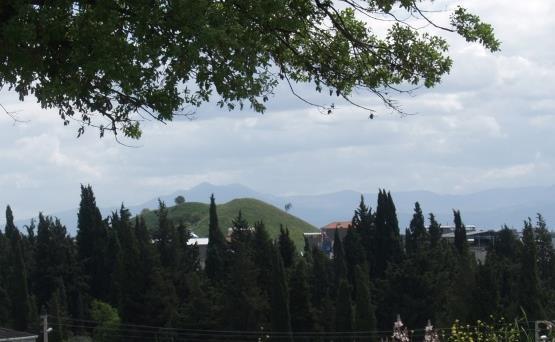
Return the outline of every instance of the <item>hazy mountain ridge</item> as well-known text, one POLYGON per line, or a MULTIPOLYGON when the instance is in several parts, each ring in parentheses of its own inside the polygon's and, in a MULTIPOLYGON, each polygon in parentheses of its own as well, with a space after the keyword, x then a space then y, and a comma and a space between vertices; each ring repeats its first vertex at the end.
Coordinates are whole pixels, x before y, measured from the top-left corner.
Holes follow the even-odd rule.
MULTIPOLYGON (((460 209, 465 224, 473 224, 480 227, 496 229, 505 224, 520 229, 523 221, 528 217, 534 218, 537 212, 542 213, 550 226, 555 227, 555 185, 545 187, 531 187, 492 189, 468 194, 439 194, 427 191, 392 192, 399 219, 400 228, 404 229, 411 220, 414 202, 419 201, 425 214, 433 212, 442 224, 452 224, 452 209, 460 209)), ((183 195, 187 202, 209 203, 210 194, 215 193, 217 203, 225 203, 238 198, 254 198, 268 203, 283 209, 286 203, 291 203, 292 207, 289 213, 319 228, 332 221, 350 220, 360 200, 361 193, 349 190, 317 195, 277 196, 258 192, 240 184, 217 185, 202 183, 188 190, 179 190, 159 198, 171 206, 176 196, 183 195)), ((77 217, 77 208, 56 213, 48 214, 59 218, 66 225, 71 233, 75 232, 77 217)), ((138 214, 143 208, 154 209, 158 208, 158 199, 154 198, 140 204, 128 207, 133 214, 138 214)), ((375 208, 377 193, 363 193, 367 205, 375 208)), ((106 207, 100 209, 105 217, 119 207, 106 207)), ((29 223, 29 219, 17 221, 20 227, 29 223)))

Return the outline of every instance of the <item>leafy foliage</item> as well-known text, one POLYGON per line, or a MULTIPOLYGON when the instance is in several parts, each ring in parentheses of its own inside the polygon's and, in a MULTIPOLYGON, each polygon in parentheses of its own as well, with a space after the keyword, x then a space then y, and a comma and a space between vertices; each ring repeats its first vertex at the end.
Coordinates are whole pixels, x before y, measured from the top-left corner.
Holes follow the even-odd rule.
POLYGON ((430 227, 426 230, 422 208, 417 204, 407 240, 407 254, 403 253, 392 197, 385 191, 380 191, 376 212, 372 213, 362 198, 353 218, 353 225, 343 237, 335 233, 332 259, 316 246, 305 245, 303 257, 292 244, 286 229, 274 241, 262 221, 251 225, 241 211, 235 216, 229 241, 221 233, 214 197, 209 208, 211 238, 205 269, 200 268, 199 246, 189 244, 190 232, 185 224, 174 224, 162 202, 158 208, 158 228, 150 232, 141 216, 132 219, 125 206, 105 220, 99 216, 91 187, 82 187, 82 199, 79 214, 80 236, 72 239, 58 220, 40 214, 37 229, 32 224, 23 235, 15 225, 11 209, 6 210, 7 225, 0 238, 0 325, 33 331, 39 328, 37 314, 40 307, 47 308, 51 324, 56 328, 50 336, 53 341, 63 341, 75 335, 88 335, 99 341, 156 339, 161 341, 182 338, 206 339, 330 341, 378 340, 392 337, 396 340, 418 339, 452 341, 518 341, 532 338, 526 321, 549 318, 552 310, 549 304, 554 292, 550 232, 543 218, 525 221, 521 240, 507 226, 495 233, 495 243, 489 246, 486 261, 478 263, 472 254, 472 246, 461 238, 463 225, 461 214, 455 210, 454 219, 460 235, 454 242, 438 237, 439 225, 430 214, 430 227), (84 252, 104 251, 96 260, 83 258, 84 252), (385 254, 372 253, 367 247, 379 245, 385 254), (93 261, 103 265, 103 274, 97 274, 93 261), (404 320, 395 323, 395 333, 391 325, 399 313, 404 320), (384 265, 383 274, 369 265, 384 265), (509 324, 524 314, 521 325, 509 324), (434 329, 429 322, 452 329, 434 329), (92 278, 101 281, 102 288, 92 282, 92 278), (284 266, 285 257, 292 264, 284 266), (506 321, 492 318, 505 317, 506 321))
POLYGON ((154 3, 130 0, 89 1, 79 0, 49 2, 33 0, 4 0, 0 6, 0 84, 14 89, 22 100, 32 94, 44 108, 57 108, 65 125, 72 120, 80 121, 79 136, 89 124, 98 127, 101 136, 107 131, 135 138, 141 137, 140 121, 149 118, 165 122, 180 114, 188 115, 198 106, 215 98, 219 106, 230 110, 248 105, 258 112, 264 111, 266 102, 279 82, 311 83, 317 90, 348 99, 355 89, 361 89, 380 98, 389 107, 398 109, 389 94, 402 91, 397 86, 406 84, 435 86, 452 66, 445 38, 415 29, 422 23, 431 23, 445 33, 456 32, 470 42, 478 42, 491 51, 500 49, 491 27, 460 6, 452 13, 449 27, 439 27, 428 18, 426 8, 432 1, 383 0, 335 2, 326 0, 223 2, 219 1, 161 0, 154 3), (373 26, 376 22, 393 21, 384 35, 378 35, 373 26), (404 15, 393 15, 394 11, 402 11, 419 23, 400 20, 404 15))

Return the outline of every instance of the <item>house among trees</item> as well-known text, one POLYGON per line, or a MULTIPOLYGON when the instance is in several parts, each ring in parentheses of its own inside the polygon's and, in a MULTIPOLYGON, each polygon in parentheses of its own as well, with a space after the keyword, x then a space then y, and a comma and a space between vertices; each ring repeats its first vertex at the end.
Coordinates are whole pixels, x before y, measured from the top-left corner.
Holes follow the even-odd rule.
POLYGON ((38 336, 30 333, 18 331, 13 330, 0 327, 0 342, 8 341, 29 342, 34 342, 37 340, 38 336))
POLYGON ((192 237, 188 239, 187 244, 187 245, 192 246, 197 245, 198 247, 198 251, 199 263, 202 269, 204 269, 205 265, 207 251, 208 241, 209 243, 209 238, 200 238, 195 234, 194 233, 192 237))
MULTIPOLYGON (((333 248, 333 242, 336 229, 340 239, 343 241, 348 231, 352 226, 352 222, 348 221, 334 221, 320 228, 320 232, 314 233, 304 233, 304 236, 310 248, 316 247, 324 252, 330 256, 333 248)), ((484 262, 488 247, 494 243, 496 236, 496 232, 492 230, 480 229, 475 225, 465 225, 466 234, 466 238, 470 251, 473 252, 477 260, 484 262)), ((449 242, 454 242, 455 238, 455 225, 440 225, 441 238, 449 242)), ((401 236, 401 237, 404 242, 404 236, 401 236)), ((425 228, 429 229, 429 225, 425 228)))
POLYGON ((324 233, 329 239, 333 239, 335 232, 336 228, 338 230, 339 236, 341 240, 343 240, 347 233, 349 228, 353 225, 351 221, 334 221, 336 222, 332 222, 321 228, 322 233, 324 233))
MULTIPOLYGON (((497 235, 496 231, 478 228, 474 225, 466 225, 466 239, 470 251, 473 252, 477 260, 483 263, 485 260, 487 252, 487 248, 492 245, 495 241, 497 235)), ((447 225, 445 226, 441 226, 442 238, 450 242, 455 242, 455 225, 447 225)))
POLYGON ((327 255, 330 256, 332 252, 334 236, 337 229, 340 239, 343 240, 347 234, 348 230, 352 227, 352 223, 349 221, 334 221, 320 228, 320 232, 311 232, 303 234, 306 241, 311 249, 315 247, 322 251, 327 255))

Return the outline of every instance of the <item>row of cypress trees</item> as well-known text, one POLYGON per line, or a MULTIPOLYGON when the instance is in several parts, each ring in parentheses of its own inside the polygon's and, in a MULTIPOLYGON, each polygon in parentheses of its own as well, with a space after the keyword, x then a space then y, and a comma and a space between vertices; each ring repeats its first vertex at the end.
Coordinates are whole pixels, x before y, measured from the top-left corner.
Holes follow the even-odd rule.
POLYGON ((527 313, 529 320, 555 316, 555 260, 550 234, 542 216, 533 224, 530 219, 525 222, 521 240, 507 226, 499 231, 484 263, 477 263, 469 248, 460 212, 454 210, 455 234, 454 244, 442 240, 440 226, 431 213, 427 225, 420 204, 415 203, 414 214, 403 240, 399 230, 395 206, 390 193, 380 189, 375 212, 362 199, 354 213, 351 227, 343 239, 335 232, 332 260, 318 248, 311 248, 306 242, 301 254, 290 238, 288 229, 284 227, 275 241, 270 237, 263 222, 249 224, 239 212, 233 223, 231 236, 226 239, 219 224, 214 195, 210 205, 209 239, 204 270, 200 266, 198 246, 187 244, 191 234, 184 225, 170 221, 166 206, 161 202, 158 211, 158 227, 150 231, 140 216, 133 218, 125 207, 104 219, 100 213, 91 186, 82 186, 78 218, 78 232, 75 238, 69 236, 64 226, 58 220, 40 215, 37 224, 33 222, 21 233, 15 225, 10 206, 6 211, 6 228, 0 235, 0 324, 22 330, 37 330, 39 310, 47 308, 55 328, 51 340, 64 341, 70 335, 95 334, 99 326, 111 326, 110 330, 97 334, 95 340, 144 340, 156 332, 158 340, 178 336, 180 331, 210 331, 195 339, 223 338, 223 332, 233 331, 235 337, 243 340, 256 339, 265 336, 282 340, 375 340, 381 335, 376 332, 389 330, 398 313, 409 327, 423 328, 429 318, 439 326, 447 327, 454 321, 471 322, 477 319, 487 320, 490 315, 512 319, 527 313), (89 321, 115 315, 93 329, 89 321), (154 332, 144 326, 160 328, 154 332))

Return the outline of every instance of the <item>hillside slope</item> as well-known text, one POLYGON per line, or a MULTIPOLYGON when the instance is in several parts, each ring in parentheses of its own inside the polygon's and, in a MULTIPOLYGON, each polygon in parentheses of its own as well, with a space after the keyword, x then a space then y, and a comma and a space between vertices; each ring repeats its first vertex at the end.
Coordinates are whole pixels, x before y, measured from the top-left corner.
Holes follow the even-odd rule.
MULTIPOLYGON (((220 227, 225 234, 240 210, 243 216, 251 225, 258 221, 263 221, 271 237, 276 238, 279 233, 280 224, 288 227, 290 232, 291 237, 295 242, 298 248, 302 248, 303 244, 303 232, 313 232, 317 231, 316 227, 271 205, 259 200, 247 198, 233 200, 224 204, 217 205, 218 216, 220 227)), ((183 222, 196 234, 202 237, 208 236, 209 210, 209 205, 204 203, 194 202, 190 202, 168 208, 168 217, 176 224, 183 222)), ((157 221, 156 210, 144 210, 141 214, 145 219, 147 226, 151 229, 157 228, 157 221)))

